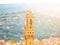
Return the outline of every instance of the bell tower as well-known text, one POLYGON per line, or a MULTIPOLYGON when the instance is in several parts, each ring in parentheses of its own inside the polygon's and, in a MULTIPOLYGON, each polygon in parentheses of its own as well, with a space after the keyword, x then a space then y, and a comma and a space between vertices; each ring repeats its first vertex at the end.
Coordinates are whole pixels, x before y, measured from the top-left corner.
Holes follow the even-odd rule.
POLYGON ((34 21, 34 16, 32 12, 28 12, 26 18, 26 25, 24 29, 25 29, 24 32, 25 39, 26 43, 26 45, 34 45, 35 32, 34 21))

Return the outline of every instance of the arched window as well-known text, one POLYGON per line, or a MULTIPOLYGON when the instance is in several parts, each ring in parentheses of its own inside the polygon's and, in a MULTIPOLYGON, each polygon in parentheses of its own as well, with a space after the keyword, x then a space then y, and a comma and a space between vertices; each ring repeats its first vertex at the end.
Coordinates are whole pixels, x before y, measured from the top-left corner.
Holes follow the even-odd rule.
POLYGON ((28 43, 31 44, 31 42, 28 43))
POLYGON ((31 32, 30 33, 31 35, 31 32))
POLYGON ((29 32, 28 33, 29 35, 29 32))
POLYGON ((32 26, 32 20, 30 18, 30 29, 32 26))

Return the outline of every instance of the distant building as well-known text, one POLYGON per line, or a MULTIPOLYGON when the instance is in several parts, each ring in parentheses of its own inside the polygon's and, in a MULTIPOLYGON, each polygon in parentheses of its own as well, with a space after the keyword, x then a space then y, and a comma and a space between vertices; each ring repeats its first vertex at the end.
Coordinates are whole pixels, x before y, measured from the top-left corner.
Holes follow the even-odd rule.
POLYGON ((44 39, 41 41, 42 45, 60 45, 60 38, 55 38, 51 37, 53 38, 44 39))
POLYGON ((0 45, 4 45, 5 43, 5 41, 4 40, 0 40, 0 45))

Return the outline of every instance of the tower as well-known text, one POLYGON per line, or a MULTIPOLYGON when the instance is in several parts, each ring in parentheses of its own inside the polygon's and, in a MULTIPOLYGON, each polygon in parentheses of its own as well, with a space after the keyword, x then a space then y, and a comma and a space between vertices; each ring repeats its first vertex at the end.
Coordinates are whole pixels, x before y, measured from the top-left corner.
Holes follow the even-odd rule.
POLYGON ((25 29, 24 32, 25 39, 26 41, 26 45, 34 45, 35 32, 34 21, 34 16, 32 12, 28 12, 26 18, 26 25, 24 29, 25 29))

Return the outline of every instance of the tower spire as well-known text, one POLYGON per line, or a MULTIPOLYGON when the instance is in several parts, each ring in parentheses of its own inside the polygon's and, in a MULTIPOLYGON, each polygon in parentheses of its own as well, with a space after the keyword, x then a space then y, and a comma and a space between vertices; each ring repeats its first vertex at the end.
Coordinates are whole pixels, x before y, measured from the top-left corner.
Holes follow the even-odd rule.
POLYGON ((27 13, 29 15, 33 15, 33 13, 30 9, 27 13))

